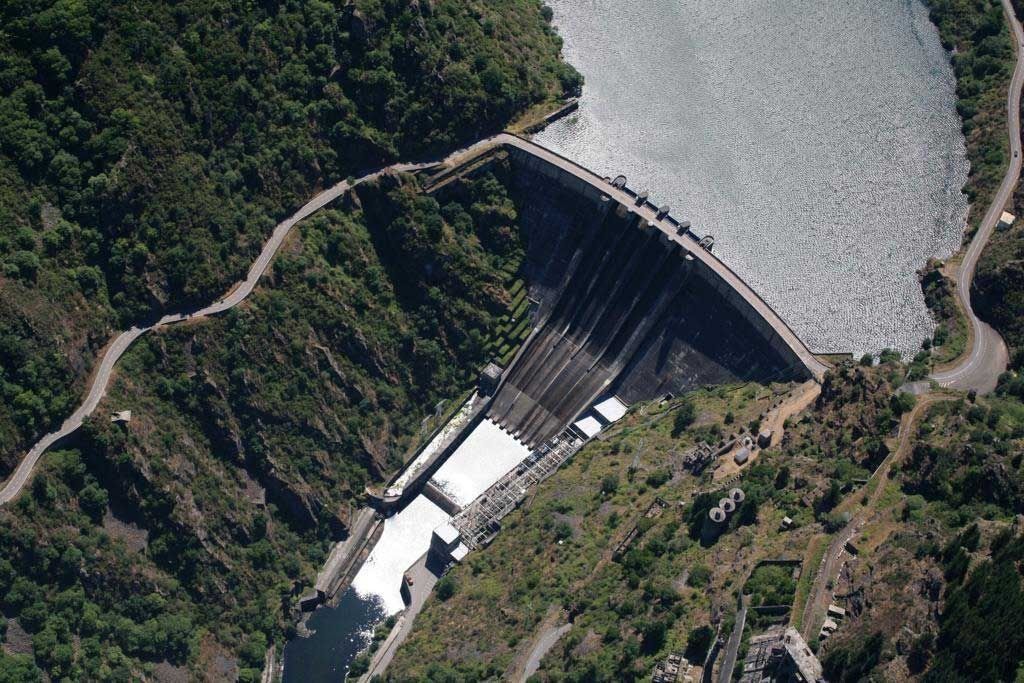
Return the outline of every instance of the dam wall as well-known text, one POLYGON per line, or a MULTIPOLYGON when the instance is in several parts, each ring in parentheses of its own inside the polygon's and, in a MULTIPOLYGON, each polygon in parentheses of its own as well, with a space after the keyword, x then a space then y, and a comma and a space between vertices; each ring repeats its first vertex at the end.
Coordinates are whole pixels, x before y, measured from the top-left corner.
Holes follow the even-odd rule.
MULTIPOLYGON (((681 235, 688 235, 692 244, 683 248, 697 256, 697 239, 688 229, 688 223, 683 223, 667 214, 659 221, 648 221, 636 210, 641 206, 650 211, 658 211, 657 207, 646 201, 617 202, 593 179, 581 179, 578 174, 567 173, 562 166, 556 165, 524 148, 512 146, 505 148, 514 164, 516 184, 525 190, 523 200, 527 204, 524 224, 528 234, 540 233, 536 253, 528 253, 528 261, 543 258, 544 241, 544 226, 552 224, 546 214, 553 209, 563 215, 568 213, 566 205, 575 207, 575 216, 586 221, 587 208, 599 215, 614 206, 624 206, 629 213, 635 217, 637 227, 654 229, 665 236, 666 241, 679 241, 681 235), (544 220, 536 221, 534 215, 539 212, 544 220)), ((712 255, 699 254, 700 258, 693 259, 699 264, 699 276, 728 299, 727 305, 735 308, 780 355, 793 355, 793 351, 776 329, 735 287, 720 276, 718 270, 708 265, 708 258, 713 259, 718 268, 728 268, 712 255)), ((626 186, 621 189, 630 199, 636 200, 638 195, 626 186)), ((530 277, 527 271, 528 281, 535 282, 530 277)))
MULTIPOLYGON (((383 515, 387 516, 404 507, 423 491, 425 485, 474 430, 486 416, 494 396, 478 401, 473 407, 464 425, 446 437, 435 452, 404 484, 400 493, 396 495, 382 495, 367 491, 371 506, 383 515)), ((397 480, 405 472, 403 467, 392 479, 389 485, 397 480)), ((407 467, 415 463, 415 456, 407 463, 407 467)))
POLYGON ((519 210, 520 229, 526 252, 522 275, 529 284, 530 296, 541 303, 534 332, 505 377, 487 416, 534 448, 551 437, 604 394, 615 394, 627 404, 704 386, 750 380, 766 382, 808 379, 813 374, 772 322, 751 304, 750 293, 741 291, 719 274, 717 261, 698 246, 696 238, 668 216, 656 221, 642 214, 653 207, 614 199, 611 184, 572 173, 526 149, 505 145, 508 186, 519 210))

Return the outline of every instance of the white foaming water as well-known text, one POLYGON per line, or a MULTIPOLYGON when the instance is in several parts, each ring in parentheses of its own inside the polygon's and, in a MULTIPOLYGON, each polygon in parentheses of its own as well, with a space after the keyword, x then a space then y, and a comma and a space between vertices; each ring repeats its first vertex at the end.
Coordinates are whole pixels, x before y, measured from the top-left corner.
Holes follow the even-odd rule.
POLYGON ((455 502, 464 507, 530 454, 530 449, 490 420, 485 418, 433 476, 432 481, 447 493, 455 502))
POLYGON ((385 521, 383 533, 364 564, 353 580, 352 586, 361 597, 377 596, 388 615, 395 614, 405 607, 400 591, 404 572, 428 550, 433 529, 450 519, 448 515, 430 500, 421 495, 415 498, 403 509, 385 521))
POLYGON ((422 468, 437 451, 444 441, 467 422, 474 406, 479 398, 478 394, 474 393, 451 418, 420 453, 415 460, 387 491, 387 495, 399 495, 407 484, 422 468))
POLYGON ((969 170, 955 104, 955 81, 946 54, 920 0, 732 0, 650 0, 641 4, 609 0, 550 0, 567 58, 587 79, 578 113, 557 122, 536 137, 539 142, 605 175, 626 174, 633 189, 650 189, 655 202, 672 204, 674 216, 692 220, 695 232, 716 236, 715 251, 760 293, 814 350, 864 352, 889 346, 912 353, 934 329, 914 273, 932 256, 947 257, 960 243, 968 203, 960 191, 969 170))

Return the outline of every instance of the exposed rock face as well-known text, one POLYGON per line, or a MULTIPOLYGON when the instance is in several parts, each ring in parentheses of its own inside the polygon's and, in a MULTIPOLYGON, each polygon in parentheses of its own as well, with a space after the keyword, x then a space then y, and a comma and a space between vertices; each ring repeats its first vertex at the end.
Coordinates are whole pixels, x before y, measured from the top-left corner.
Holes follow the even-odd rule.
POLYGON ((299 490, 299 482, 283 480, 275 468, 263 476, 263 482, 267 491, 268 499, 276 504, 286 512, 294 521, 303 526, 312 527, 317 524, 317 511, 319 507, 318 503, 307 490, 301 494, 299 490))
POLYGON ((373 28, 372 24, 367 18, 364 13, 350 3, 344 8, 343 21, 343 25, 349 33, 353 40, 359 44, 363 44, 367 43, 372 32, 373 28))

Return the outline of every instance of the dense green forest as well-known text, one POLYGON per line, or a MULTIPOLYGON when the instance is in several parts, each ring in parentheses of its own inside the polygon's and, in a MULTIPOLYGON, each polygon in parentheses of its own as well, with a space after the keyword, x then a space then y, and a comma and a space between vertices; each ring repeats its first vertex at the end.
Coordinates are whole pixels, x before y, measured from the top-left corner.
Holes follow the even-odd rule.
POLYGON ((432 155, 497 129, 529 106, 578 90, 581 78, 559 59, 560 40, 545 20, 539 0, 360 0, 353 2, 199 1, 16 0, 0 5, 0 442, 0 461, 5 471, 31 440, 69 414, 94 355, 114 330, 215 297, 242 276, 274 224, 321 186, 396 159, 432 155))
POLYGON ((1005 172, 1008 161, 1006 139, 1006 117, 1005 113, 1008 84, 1013 71, 1014 59, 1011 38, 1000 0, 926 0, 932 22, 938 27, 943 46, 952 53, 951 59, 957 82, 957 109, 962 119, 962 129, 966 139, 968 158, 971 164, 970 175, 965 190, 974 208, 971 219, 974 224, 980 221, 1005 172))
MULTIPOLYGON (((1012 47, 1006 27, 1001 3, 995 0, 928 0, 932 19, 938 25, 944 46, 957 50, 952 58, 957 80, 958 110, 962 118, 971 172, 966 191, 973 205, 972 222, 980 220, 1002 178, 1008 159, 1005 110, 1006 90, 1013 65, 1012 47)), ((978 315, 995 326, 1010 347, 1014 367, 1021 369, 1024 359, 1020 352, 1024 347, 1024 232, 1018 225, 1011 230, 996 234, 985 249, 972 285, 972 304, 978 315)), ((955 312, 948 307, 936 306, 933 311, 939 319, 943 340, 958 323, 954 320, 955 312)), ((1019 187, 1013 197, 1014 213, 1019 216, 1024 210, 1024 198, 1019 187)), ((1019 18, 1022 13, 1021 2, 1015 0, 1014 5, 1019 18)))
MULTIPOLYGON (((451 198, 440 201, 422 192, 412 176, 386 176, 300 224, 249 301, 220 318, 181 325, 144 338, 122 358, 122 369, 95 417, 81 429, 74 450, 55 454, 16 504, 0 509, 0 596, 13 640, 51 677, 128 679, 160 665, 208 673, 216 659, 236 663, 241 680, 257 679, 266 646, 290 632, 298 593, 308 588, 333 539, 343 534, 365 487, 396 468, 438 399, 456 397, 473 385, 476 371, 490 358, 490 334, 515 299, 511 292, 524 253, 516 225, 518 212, 498 178, 490 173, 463 182, 451 198), (108 412, 128 406, 134 414, 128 424, 111 424, 108 412), (69 636, 82 646, 67 647, 69 636)), ((0 659, 0 667, 25 667, 24 659, 0 659)))

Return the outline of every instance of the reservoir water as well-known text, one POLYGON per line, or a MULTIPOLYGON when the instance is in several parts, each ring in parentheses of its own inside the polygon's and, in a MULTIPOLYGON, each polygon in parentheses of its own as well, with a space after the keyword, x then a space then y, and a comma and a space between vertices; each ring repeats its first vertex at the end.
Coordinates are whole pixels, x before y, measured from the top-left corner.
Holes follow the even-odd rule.
POLYGON ((934 329, 914 273, 932 256, 946 257, 959 245, 968 206, 962 188, 968 168, 955 102, 955 84, 948 58, 920 0, 649 0, 640 4, 609 0, 550 0, 567 58, 586 78, 579 110, 536 136, 539 142, 605 175, 625 174, 634 189, 648 188, 655 202, 671 204, 675 216, 692 220, 695 233, 715 235, 715 251, 762 295, 815 351, 877 351, 888 345, 911 354, 934 329))

